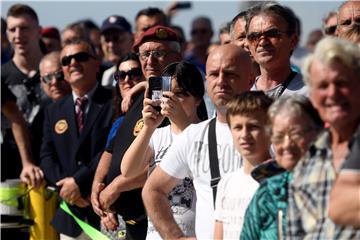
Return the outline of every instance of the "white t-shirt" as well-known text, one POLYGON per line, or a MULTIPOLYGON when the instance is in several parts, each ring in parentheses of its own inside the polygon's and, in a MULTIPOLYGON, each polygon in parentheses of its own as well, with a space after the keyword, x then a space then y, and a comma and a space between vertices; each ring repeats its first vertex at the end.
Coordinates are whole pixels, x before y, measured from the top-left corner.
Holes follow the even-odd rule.
POLYGON ((246 210, 251 200, 259 185, 259 183, 250 176, 252 175, 245 174, 243 168, 242 168, 232 173, 227 174, 221 179, 218 185, 216 204, 216 209, 214 214, 215 220, 221 221, 223 224, 223 239, 239 239, 243 223, 246 210))
MULTIPOLYGON (((188 236, 195 236, 195 212, 196 196, 195 191, 192 180, 187 176, 182 182, 171 191, 169 195, 169 199, 173 215, 175 220, 183 232, 188 236)), ((150 164, 149 169, 149 175, 161 161, 162 159, 174 140, 179 136, 171 132, 170 125, 167 126, 162 128, 156 129, 152 136, 150 140, 149 145, 152 149, 154 153, 154 158, 150 164)), ((151 221, 149 221, 147 235, 146 239, 161 239, 160 235, 156 230, 151 221)))
MULTIPOLYGON (((308 87, 304 84, 301 73, 297 73, 295 77, 290 82, 286 88, 283 92, 282 95, 290 95, 295 93, 298 94, 308 96, 308 87)), ((280 84, 269 90, 265 91, 266 95, 271 97, 278 98, 277 94, 278 95, 282 85, 280 84)), ((251 91, 255 91, 258 90, 256 86, 257 79, 261 76, 258 76, 255 81, 252 87, 251 86, 251 91)))
MULTIPOLYGON (((208 140, 208 128, 210 120, 207 120, 200 123, 191 125, 184 130, 173 143, 160 163, 160 167, 168 174, 177 178, 182 179, 190 175, 193 179, 196 192, 197 201, 196 206, 196 216, 195 230, 197 239, 213 239, 214 223, 213 217, 214 211, 213 193, 210 183, 211 177, 209 161, 208 140)), ((218 154, 220 175, 234 171, 242 166, 242 159, 234 146, 230 130, 227 124, 216 121, 216 132, 218 148, 217 149, 218 154)))

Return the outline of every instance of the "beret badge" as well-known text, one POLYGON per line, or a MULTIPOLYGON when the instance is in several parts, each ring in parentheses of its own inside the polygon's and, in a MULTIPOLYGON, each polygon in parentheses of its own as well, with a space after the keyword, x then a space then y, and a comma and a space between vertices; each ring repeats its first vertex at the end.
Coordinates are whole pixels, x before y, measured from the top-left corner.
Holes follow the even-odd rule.
POLYGON ((165 29, 161 28, 159 28, 158 30, 157 28, 155 35, 156 33, 156 36, 160 39, 164 39, 168 37, 168 34, 165 29))

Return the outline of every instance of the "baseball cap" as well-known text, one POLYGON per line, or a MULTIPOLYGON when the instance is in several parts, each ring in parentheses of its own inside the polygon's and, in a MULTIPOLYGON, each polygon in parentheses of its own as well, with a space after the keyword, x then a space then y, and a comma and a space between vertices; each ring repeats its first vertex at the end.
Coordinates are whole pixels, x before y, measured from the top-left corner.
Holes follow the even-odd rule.
POLYGON ((131 26, 130 24, 124 17, 116 15, 111 15, 113 16, 110 16, 103 21, 101 28, 101 33, 109 29, 118 29, 118 30, 127 32, 131 33, 131 26))
POLYGON ((171 41, 175 41, 180 43, 180 40, 176 32, 170 28, 161 25, 157 25, 155 26, 150 28, 140 35, 136 41, 133 46, 133 51, 138 52, 138 49, 141 44, 148 41, 153 40, 171 41))

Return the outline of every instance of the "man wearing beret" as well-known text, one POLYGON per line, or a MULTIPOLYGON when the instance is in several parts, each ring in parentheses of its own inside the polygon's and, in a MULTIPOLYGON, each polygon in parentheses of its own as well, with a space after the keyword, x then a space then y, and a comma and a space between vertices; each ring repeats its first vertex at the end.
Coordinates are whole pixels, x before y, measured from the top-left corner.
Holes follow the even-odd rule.
POLYGON ((116 71, 115 66, 119 59, 127 54, 131 52, 131 48, 133 43, 133 38, 130 24, 124 17, 116 15, 112 15, 105 19, 102 24, 101 29, 101 35, 100 39, 102 50, 104 54, 103 65, 111 67, 103 73, 102 80, 102 86, 109 88, 111 88, 113 83, 113 73, 116 71))
MULTIPOLYGON (((102 218, 102 222, 105 227, 110 230, 115 230, 118 225, 113 209, 122 216, 126 223, 126 239, 145 239, 147 230, 147 218, 141 197, 141 193, 142 187, 146 179, 146 173, 134 178, 125 178, 121 175, 120 168, 121 161, 124 154, 143 126, 142 113, 144 92, 134 97, 134 102, 132 106, 126 114, 122 125, 118 128, 116 135, 111 142, 109 147, 104 152, 97 168, 93 184, 91 200, 95 212, 102 218)), ((143 73, 147 80, 153 76, 160 76, 164 68, 170 63, 181 60, 180 45, 179 40, 176 34, 172 29, 158 25, 149 29, 139 36, 133 46, 133 50, 139 54, 143 73)))

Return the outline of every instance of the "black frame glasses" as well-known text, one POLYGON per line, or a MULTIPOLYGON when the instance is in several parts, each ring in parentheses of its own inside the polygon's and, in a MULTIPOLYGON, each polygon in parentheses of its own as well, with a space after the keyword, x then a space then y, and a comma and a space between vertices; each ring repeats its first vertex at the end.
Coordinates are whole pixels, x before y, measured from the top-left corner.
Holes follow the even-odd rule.
POLYGON ((128 72, 122 71, 115 71, 113 75, 113 77, 115 80, 116 81, 122 81, 128 76, 130 80, 132 80, 136 78, 140 79, 142 75, 142 71, 141 68, 133 68, 127 71, 128 72))
POLYGON ((246 36, 249 42, 253 43, 255 42, 259 42, 262 36, 268 39, 278 39, 280 38, 282 34, 288 34, 288 32, 286 31, 282 31, 278 29, 274 28, 275 29, 270 29, 266 31, 262 32, 252 32, 250 33, 246 36))
POLYGON ((77 62, 87 62, 90 58, 97 59, 94 56, 86 52, 79 52, 77 53, 72 55, 64 56, 61 60, 62 67, 63 66, 69 66, 73 58, 77 62))
POLYGON ((41 76, 41 80, 46 84, 50 84, 53 78, 55 77, 56 81, 60 81, 64 80, 64 75, 63 71, 59 70, 58 71, 44 75, 45 76, 41 76))

